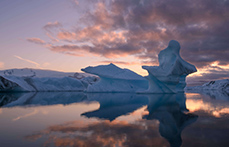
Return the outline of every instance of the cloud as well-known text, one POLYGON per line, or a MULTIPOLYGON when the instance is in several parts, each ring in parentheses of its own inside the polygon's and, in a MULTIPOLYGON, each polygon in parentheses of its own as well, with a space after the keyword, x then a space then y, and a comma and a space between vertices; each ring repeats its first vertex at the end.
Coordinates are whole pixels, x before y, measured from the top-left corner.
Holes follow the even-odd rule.
POLYGON ((27 38, 27 41, 37 44, 43 45, 47 43, 43 40, 39 38, 27 38))
POLYGON ((223 0, 175 0, 153 0, 109 0, 111 1, 97 0, 94 1, 88 0, 78 2, 76 0, 77 10, 80 6, 87 7, 81 13, 81 18, 77 20, 77 24, 68 29, 64 29, 64 26, 59 22, 48 22, 43 28, 48 32, 51 39, 56 40, 48 47, 51 51, 71 55, 77 55, 81 52, 94 55, 101 56, 108 58, 112 58, 132 56, 140 60, 144 63, 154 65, 158 63, 157 58, 158 53, 167 46, 168 42, 173 39, 179 41, 181 45, 181 55, 183 59, 195 65, 200 71, 217 60, 221 66, 229 63, 229 45, 228 41, 229 35, 229 21, 228 17, 229 1, 223 0))
POLYGON ((45 25, 43 26, 43 30, 44 29, 46 33, 45 34, 50 38, 53 43, 55 43, 59 42, 59 40, 57 36, 56 38, 56 33, 60 30, 62 29, 62 24, 60 22, 56 21, 54 22, 49 22, 45 25))
POLYGON ((121 44, 114 44, 110 46, 101 46, 99 45, 95 46, 85 45, 80 46, 78 45, 68 45, 52 46, 51 45, 50 50, 53 51, 61 53, 67 53, 65 52, 72 53, 76 53, 80 51, 84 51, 88 52, 92 54, 99 55, 101 55, 108 58, 113 58, 126 56, 130 54, 134 54, 140 52, 138 51, 143 49, 139 49, 135 46, 132 46, 128 44, 123 44, 119 43, 121 44))
POLYGON ((52 41, 52 42, 56 43, 54 42, 59 42, 59 40, 54 37, 48 32, 46 32, 46 34, 52 41))
MULTIPOLYGON (((88 42, 93 45, 87 51, 91 53, 100 54, 106 57, 110 57, 110 55, 118 54, 118 56, 135 55, 141 54, 146 58, 154 60, 157 60, 156 56, 152 56, 149 54, 158 54, 160 50, 166 47, 170 39, 177 39, 181 44, 182 48, 181 53, 184 59, 196 64, 199 68, 218 60, 221 64, 228 62, 227 58, 229 54, 227 38, 229 37, 229 33, 227 28, 229 21, 227 14, 229 6, 229 1, 213 0, 208 1, 202 0, 196 0, 192 1, 188 0, 178 0, 175 2, 171 0, 152 1, 146 0, 135 0, 137 1, 128 0, 124 1, 120 0, 115 0, 106 2, 102 1, 90 1, 90 5, 94 6, 93 8, 82 15, 78 25, 74 27, 74 31, 60 31, 56 37, 59 39, 76 42, 75 47, 78 42, 88 42), (84 27, 79 26, 84 25, 84 27)), ((54 22, 54 26, 60 26, 58 22, 54 22)), ((51 51, 57 51, 55 45, 54 46, 51 51)), ((65 43, 62 47, 67 46, 70 44, 65 43)), ((69 51, 74 52, 71 47, 69 51)), ((49 24, 53 27, 52 23, 49 24)), ((83 50, 86 48, 80 48, 83 50)))
POLYGON ((219 65, 219 64, 218 60, 210 65, 205 66, 200 69, 201 71, 195 74, 192 75, 194 76, 187 77, 187 82, 189 87, 190 86, 202 85, 207 82, 212 81, 218 80, 221 79, 228 79, 229 71, 229 64, 223 65, 219 65))
POLYGON ((49 22, 45 25, 43 27, 45 30, 49 32, 52 28, 53 29, 57 28, 62 27, 62 24, 60 22, 56 21, 54 22, 49 22))
POLYGON ((0 68, 4 68, 4 62, 0 62, 0 68))
POLYGON ((40 68, 40 64, 36 62, 32 61, 28 59, 25 59, 19 56, 15 55, 13 56, 23 61, 33 64, 38 68, 40 68))
POLYGON ((59 32, 57 35, 57 37, 58 39, 70 41, 75 39, 76 35, 74 32, 62 31, 63 32, 59 32))

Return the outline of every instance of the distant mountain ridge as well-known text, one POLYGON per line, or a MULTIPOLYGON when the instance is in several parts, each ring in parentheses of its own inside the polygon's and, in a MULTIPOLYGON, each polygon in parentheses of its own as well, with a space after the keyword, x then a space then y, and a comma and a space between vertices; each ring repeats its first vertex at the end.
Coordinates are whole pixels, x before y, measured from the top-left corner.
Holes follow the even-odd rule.
POLYGON ((201 86, 197 86, 189 87, 185 88, 188 90, 220 90, 229 92, 229 79, 225 79, 221 80, 211 81, 206 83, 201 86))
POLYGON ((211 81, 206 83, 201 86, 186 87, 185 91, 188 92, 200 93, 206 95, 207 95, 214 99, 223 100, 227 100, 228 102, 229 98, 229 79, 225 79, 221 80, 211 81))

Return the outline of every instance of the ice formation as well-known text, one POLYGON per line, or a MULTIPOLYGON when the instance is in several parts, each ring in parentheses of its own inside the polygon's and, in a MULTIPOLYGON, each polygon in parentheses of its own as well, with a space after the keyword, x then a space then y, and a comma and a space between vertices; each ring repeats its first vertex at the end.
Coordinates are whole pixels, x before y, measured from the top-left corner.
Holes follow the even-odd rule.
POLYGON ((88 75, 89 74, 81 73, 68 73, 53 71, 46 70, 26 69, 10 69, 12 70, 8 70, 0 71, 0 91, 8 92, 12 92, 27 91, 25 92, 38 91, 82 91, 86 89, 88 85, 89 85, 97 81, 98 79, 97 77, 88 75))
POLYGON ((161 51, 158 56, 159 66, 142 66, 143 69, 147 70, 149 74, 147 77, 143 77, 128 69, 124 69, 120 68, 113 64, 105 65, 101 65, 94 67, 88 67, 82 70, 87 73, 66 73, 53 71, 28 69, 15 69, 0 71, 0 91, 82 91, 86 90, 88 92, 126 92, 149 93, 176 93, 183 92, 184 87, 186 86, 185 79, 187 75, 191 73, 196 72, 195 66, 188 63, 181 58, 179 54, 180 46, 178 42, 174 40, 171 40, 167 48, 161 51), (90 74, 98 75, 100 78, 100 81, 98 77, 92 76, 90 74))
POLYGON ((192 65, 181 58, 179 54, 180 49, 180 45, 176 40, 171 40, 167 48, 161 51, 158 56, 159 66, 142 66, 142 68, 148 71, 149 75, 145 78, 127 69, 122 69, 118 67, 113 64, 106 65, 102 65, 95 67, 88 67, 81 70, 87 73, 98 75, 101 80, 93 85, 88 86, 87 92, 126 92, 149 93, 175 93, 184 92, 184 87, 186 86, 185 79, 188 74, 192 73, 197 71, 194 65, 192 65))
POLYGON ((212 81, 208 82, 200 86, 187 87, 184 89, 188 92, 200 93, 206 95, 210 96, 212 98, 220 100, 227 100, 228 102, 229 98, 229 79, 222 79, 224 80, 220 80, 212 81))
POLYGON ((224 91, 229 93, 229 79, 224 79, 222 80, 210 81, 206 83, 205 82, 202 86, 198 86, 188 87, 185 89, 189 90, 200 90, 198 91, 203 90, 219 90, 224 91))
POLYGON ((194 65, 192 65, 181 58, 179 53, 180 49, 180 45, 177 41, 173 40, 172 39, 169 43, 168 47, 160 52, 158 56, 159 64, 159 66, 142 66, 143 69, 147 70, 149 74, 147 78, 149 82, 149 86, 148 90, 144 91, 146 93, 174 93, 183 92, 184 90, 185 85, 186 87, 185 79, 187 75, 197 71, 194 65))
POLYGON ((84 69, 80 69, 85 72, 92 74, 97 75, 100 77, 100 81, 99 81, 94 84, 88 86, 87 91, 88 92, 135 92, 137 91, 146 89, 148 86, 147 80, 141 76, 132 71, 128 69, 122 69, 111 63, 112 64, 106 65, 102 65, 94 67, 90 67, 90 66, 84 69))

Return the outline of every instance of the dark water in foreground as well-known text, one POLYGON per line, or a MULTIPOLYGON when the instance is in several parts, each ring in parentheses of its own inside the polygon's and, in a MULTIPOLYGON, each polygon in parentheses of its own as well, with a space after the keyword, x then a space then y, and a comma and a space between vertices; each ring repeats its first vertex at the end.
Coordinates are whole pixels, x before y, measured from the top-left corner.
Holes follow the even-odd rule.
POLYGON ((14 147, 18 146, 25 147, 48 146, 66 146, 89 147, 144 147, 148 146, 159 147, 177 147, 181 146, 188 147, 225 147, 229 146, 229 98, 212 97, 196 93, 176 94, 155 94, 147 95, 120 93, 113 94, 109 93, 83 94, 85 93, 63 93, 58 92, 54 93, 36 93, 0 94, 0 147, 14 147))

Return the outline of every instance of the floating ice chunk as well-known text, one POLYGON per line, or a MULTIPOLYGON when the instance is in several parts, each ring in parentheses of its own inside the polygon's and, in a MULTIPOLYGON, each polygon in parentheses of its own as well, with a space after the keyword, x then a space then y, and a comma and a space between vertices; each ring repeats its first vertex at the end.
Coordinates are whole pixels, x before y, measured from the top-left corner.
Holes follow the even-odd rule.
POLYGON ((143 69, 147 70, 149 74, 147 78, 149 82, 149 87, 147 91, 144 92, 148 93, 174 93, 183 92, 184 87, 186 86, 185 79, 187 75, 197 71, 194 65, 191 64, 185 61, 181 58, 179 53, 180 49, 180 45, 177 41, 173 40, 172 39, 169 43, 168 47, 160 52, 158 56, 159 64, 159 66, 142 66, 143 69))
POLYGON ((132 71, 128 69, 122 69, 111 63, 112 64, 106 65, 101 65, 94 67, 92 67, 90 66, 84 69, 80 69, 83 71, 87 73, 98 75, 100 78, 100 80, 94 84, 93 85, 89 85, 87 89, 87 92, 135 92, 139 90, 142 90, 147 89, 148 85, 147 80, 141 76, 132 71))

